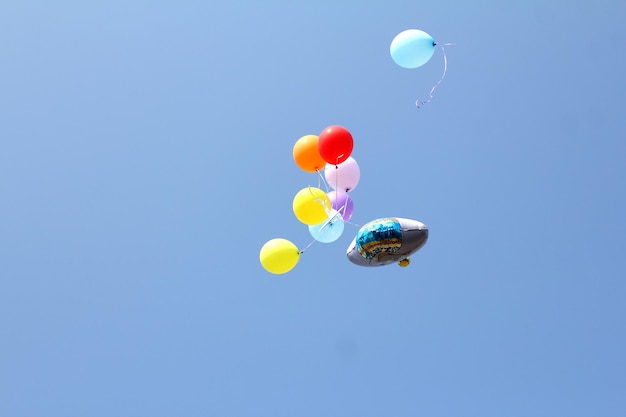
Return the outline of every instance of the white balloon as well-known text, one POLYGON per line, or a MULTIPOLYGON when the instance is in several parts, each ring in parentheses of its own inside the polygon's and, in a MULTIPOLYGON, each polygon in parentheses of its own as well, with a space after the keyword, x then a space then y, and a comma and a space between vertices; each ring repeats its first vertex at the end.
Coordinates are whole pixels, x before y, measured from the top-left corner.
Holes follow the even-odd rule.
POLYGON ((337 165, 327 164, 325 167, 325 178, 330 187, 338 191, 350 192, 356 187, 360 179, 360 169, 358 164, 354 158, 350 156, 343 162, 337 165))

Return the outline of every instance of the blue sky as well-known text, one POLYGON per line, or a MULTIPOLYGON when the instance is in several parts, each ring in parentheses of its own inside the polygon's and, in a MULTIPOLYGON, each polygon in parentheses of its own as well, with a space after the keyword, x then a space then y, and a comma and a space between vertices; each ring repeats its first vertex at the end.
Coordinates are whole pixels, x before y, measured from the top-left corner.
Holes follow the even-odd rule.
POLYGON ((14 417, 95 416, 621 416, 626 408, 625 200, 626 156, 624 106, 626 65, 622 45, 626 7, 621 1, 579 2, 550 1, 504 2, 330 1, 269 2, 5 2, 0 8, 0 283, 0 414, 14 417), (294 141, 336 123, 351 130, 362 179, 352 194, 356 225, 386 215, 416 219, 430 226, 430 240, 408 267, 360 268, 347 262, 345 251, 358 228, 350 225, 336 243, 311 245, 292 272, 276 277, 265 272, 257 259, 261 245, 273 237, 284 237, 305 248, 312 238, 293 214, 290 201, 300 188, 318 184, 317 176, 299 170, 291 157, 294 141), (394 65, 388 47, 395 34, 407 28, 423 29, 447 46, 448 72, 430 104, 418 110, 414 105, 440 77, 444 60, 439 49, 427 65, 411 71, 394 65))

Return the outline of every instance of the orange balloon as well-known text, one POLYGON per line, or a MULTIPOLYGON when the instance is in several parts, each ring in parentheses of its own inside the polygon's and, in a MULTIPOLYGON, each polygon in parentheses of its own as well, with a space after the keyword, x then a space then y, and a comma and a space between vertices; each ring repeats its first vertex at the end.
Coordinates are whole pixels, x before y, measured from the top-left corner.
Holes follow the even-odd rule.
POLYGON ((321 171, 326 166, 326 161, 320 156, 318 143, 319 139, 318 135, 306 135, 298 139, 293 148, 293 157, 297 165, 303 170, 307 172, 314 172, 321 171))

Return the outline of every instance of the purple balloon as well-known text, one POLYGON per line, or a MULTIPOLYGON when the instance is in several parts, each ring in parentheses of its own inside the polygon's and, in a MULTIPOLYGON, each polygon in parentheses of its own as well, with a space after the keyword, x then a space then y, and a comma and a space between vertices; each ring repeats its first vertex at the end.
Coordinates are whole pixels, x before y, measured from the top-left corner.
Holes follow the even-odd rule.
POLYGON ((327 194, 331 202, 331 207, 339 212, 342 216, 344 221, 347 222, 352 216, 354 208, 353 200, 346 192, 340 191, 332 191, 327 194))

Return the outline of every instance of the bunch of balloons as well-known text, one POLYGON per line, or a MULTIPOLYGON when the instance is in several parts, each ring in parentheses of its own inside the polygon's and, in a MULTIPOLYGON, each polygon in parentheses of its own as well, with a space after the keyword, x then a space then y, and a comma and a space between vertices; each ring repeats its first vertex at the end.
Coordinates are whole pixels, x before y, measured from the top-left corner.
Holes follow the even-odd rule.
MULTIPOLYGON (((359 184, 360 170, 356 160, 351 156, 354 144, 352 134, 345 127, 334 125, 326 128, 318 135, 305 135, 298 139, 293 148, 293 158, 299 168, 306 172, 318 173, 326 188, 309 186, 300 190, 293 199, 293 211, 296 218, 307 226, 314 242, 330 243, 336 241, 344 232, 344 223, 350 221, 355 206, 349 193, 359 184)), ((425 244, 429 231, 423 223, 411 219, 391 218, 381 218, 368 223, 360 229, 347 252, 348 259, 357 265, 368 266, 378 266, 397 261, 402 267, 408 265, 408 256, 425 244)), ((391 42, 390 55, 394 62, 402 68, 414 69, 426 64, 432 57, 438 44, 428 33, 417 29, 409 29, 399 33, 391 42)), ((280 274, 288 272, 295 267, 304 251, 287 239, 275 238, 265 243, 260 250, 260 263, 269 273, 280 274)), ((444 63, 443 75, 430 91, 430 97, 425 101, 415 101, 418 108, 432 100, 434 91, 443 80, 447 70, 447 59, 443 46, 452 44, 442 44, 444 63)))
MULTIPOLYGON (((307 186, 295 194, 293 201, 293 212, 297 219, 308 227, 309 232, 314 240, 323 243, 335 242, 344 232, 344 223, 349 221, 353 214, 354 203, 350 195, 360 181, 360 168, 355 159, 351 156, 354 144, 352 134, 343 126, 333 125, 327 127, 318 135, 305 135, 298 139, 293 148, 293 159, 300 169, 306 172, 317 173, 326 185, 324 190, 319 187, 307 186)), ((280 274, 288 272, 296 266, 303 252, 291 241, 281 238, 270 239, 263 245, 260 252, 260 263, 269 273, 280 274)))

